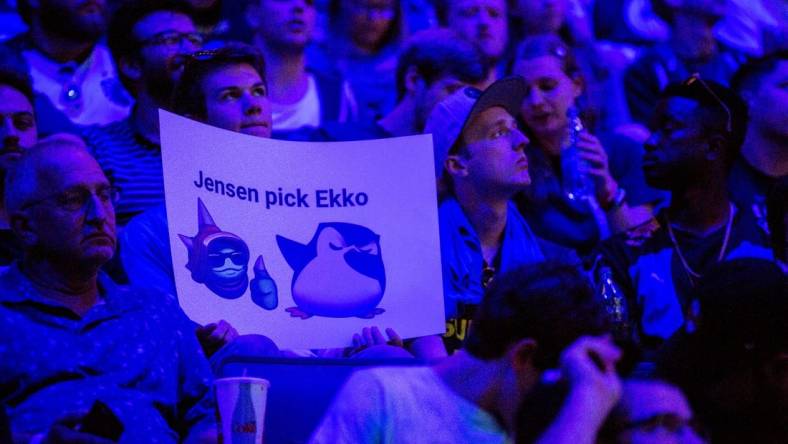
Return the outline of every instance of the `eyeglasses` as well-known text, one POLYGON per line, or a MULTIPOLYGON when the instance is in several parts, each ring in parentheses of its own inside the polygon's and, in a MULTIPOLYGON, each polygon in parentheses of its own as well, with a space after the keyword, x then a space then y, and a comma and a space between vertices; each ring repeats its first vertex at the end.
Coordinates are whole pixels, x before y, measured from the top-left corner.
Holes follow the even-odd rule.
POLYGON ((722 108, 725 112, 727 116, 726 126, 726 130, 728 133, 732 133, 732 115, 730 109, 710 87, 707 83, 702 80, 699 73, 694 73, 683 83, 686 87, 697 83, 703 87, 705 91, 709 93, 722 108))
POLYGON ((205 39, 203 35, 199 33, 183 33, 171 31, 165 31, 139 42, 142 47, 153 46, 180 47, 184 41, 195 47, 202 47, 205 39))
POLYGON ((693 418, 683 418, 678 415, 671 413, 661 413, 627 423, 622 430, 629 430, 636 429, 646 433, 654 433, 661 430, 674 434, 679 434, 690 430, 700 437, 705 437, 705 432, 699 422, 693 418))
POLYGON ((236 265, 241 266, 246 265, 249 259, 248 254, 241 252, 233 252, 229 253, 212 253, 208 254, 208 265, 212 268, 217 268, 223 266, 228 258, 236 265))
POLYGON ((79 188, 68 190, 64 192, 45 197, 25 204, 21 208, 22 210, 48 202, 53 202, 57 207, 70 212, 84 211, 94 195, 98 198, 105 207, 110 206, 114 206, 120 199, 120 189, 111 185, 97 190, 95 194, 89 190, 84 188, 79 188))

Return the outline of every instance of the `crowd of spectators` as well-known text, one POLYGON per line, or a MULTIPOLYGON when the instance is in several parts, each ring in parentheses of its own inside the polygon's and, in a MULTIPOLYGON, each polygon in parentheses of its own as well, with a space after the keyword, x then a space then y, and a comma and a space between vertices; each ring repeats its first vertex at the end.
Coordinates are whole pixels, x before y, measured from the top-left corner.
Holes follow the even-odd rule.
POLYGON ((219 362, 228 355, 326 357, 386 356, 421 360, 423 365, 366 369, 350 377, 312 436, 312 442, 767 443, 788 442, 788 212, 788 10, 780 0, 2 0, 0 4, 0 317, 0 442, 106 442, 81 428, 86 412, 97 399, 105 403, 124 426, 121 442, 217 442, 212 385, 219 362), (446 333, 402 340, 394 329, 364 328, 342 350, 281 350, 265 336, 239 334, 226 319, 199 326, 179 308, 169 242, 162 167, 159 109, 250 136, 296 141, 349 141, 432 133, 439 218, 446 333), (566 185, 577 169, 588 193, 580 195, 566 185))

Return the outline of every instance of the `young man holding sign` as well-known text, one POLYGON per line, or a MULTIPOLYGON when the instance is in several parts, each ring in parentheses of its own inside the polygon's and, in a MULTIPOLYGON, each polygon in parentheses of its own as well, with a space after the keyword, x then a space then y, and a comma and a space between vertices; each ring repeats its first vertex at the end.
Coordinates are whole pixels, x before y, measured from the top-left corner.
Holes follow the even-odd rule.
MULTIPOLYGON (((265 73, 265 65, 262 55, 254 48, 244 44, 234 43, 220 49, 198 51, 186 60, 181 78, 175 92, 174 108, 176 112, 214 126, 259 137, 271 137, 271 110, 265 73)), ((165 207, 161 204, 132 219, 121 235, 121 255, 124 267, 132 284, 137 283, 157 287, 172 294, 176 294, 168 236, 165 207)), ((198 328, 197 334, 207 354, 212 354, 238 336, 234 328, 224 321, 198 328)), ((267 340, 259 352, 268 354, 273 345, 267 340)))
POLYGON ((529 139, 518 128, 515 118, 526 92, 525 82, 519 77, 510 77, 495 82, 483 92, 471 87, 462 88, 436 105, 427 122, 425 132, 433 134, 437 171, 445 191, 439 210, 447 327, 444 339, 449 353, 462 346, 475 310, 482 298, 484 290, 498 274, 521 265, 557 259, 572 263, 579 262, 573 253, 542 240, 533 233, 510 199, 531 183, 525 149, 529 139))

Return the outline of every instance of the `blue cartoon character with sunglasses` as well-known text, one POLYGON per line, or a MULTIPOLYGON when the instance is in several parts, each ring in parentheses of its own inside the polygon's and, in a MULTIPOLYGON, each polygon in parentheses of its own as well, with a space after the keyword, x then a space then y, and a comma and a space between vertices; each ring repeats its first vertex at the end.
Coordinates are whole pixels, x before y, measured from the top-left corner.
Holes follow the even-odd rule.
MULTIPOLYGON (((222 231, 216 224, 201 199, 198 198, 198 233, 193 237, 179 235, 188 249, 189 257, 186 268, 190 270, 192 278, 197 283, 205 284, 212 292, 225 299, 237 299, 244 294, 249 284, 247 273, 250 255, 248 247, 243 239, 233 233, 222 231)), ((251 282, 252 288, 252 299, 258 305, 268 310, 274 309, 278 304, 276 285, 266 270, 261 255, 257 260, 254 271, 255 277, 251 282)))

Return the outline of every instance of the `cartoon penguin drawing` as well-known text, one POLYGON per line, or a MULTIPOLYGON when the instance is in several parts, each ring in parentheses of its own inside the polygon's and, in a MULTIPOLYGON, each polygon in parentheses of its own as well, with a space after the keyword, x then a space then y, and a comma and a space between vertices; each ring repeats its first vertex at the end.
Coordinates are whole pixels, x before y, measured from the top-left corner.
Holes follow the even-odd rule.
POLYGON ((198 198, 198 233, 193 237, 178 234, 188 250, 189 258, 185 267, 191 271, 192 279, 198 283, 205 284, 212 292, 225 299, 236 299, 243 295, 248 285, 247 271, 249 258, 249 250, 245 242, 235 234, 222 231, 215 223, 202 200, 198 198))
POLYGON ((305 245, 278 235, 276 237, 279 248, 287 262, 294 271, 291 287, 291 294, 297 306, 286 309, 292 316, 306 319, 312 316, 371 318, 385 310, 377 307, 383 297, 385 289, 385 272, 380 249, 379 235, 364 226, 348 223, 333 222, 319 224, 310 243, 305 245))

